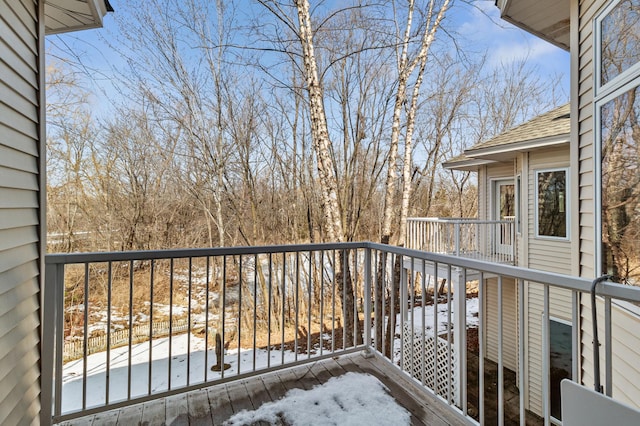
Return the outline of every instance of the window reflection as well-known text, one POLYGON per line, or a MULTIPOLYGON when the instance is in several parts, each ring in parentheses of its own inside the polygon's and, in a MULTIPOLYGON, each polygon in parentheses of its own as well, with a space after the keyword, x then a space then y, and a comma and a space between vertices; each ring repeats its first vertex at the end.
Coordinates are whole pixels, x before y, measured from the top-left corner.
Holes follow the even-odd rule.
POLYGON ((548 171, 538 172, 538 236, 567 237, 566 180, 566 171, 560 170, 558 171, 548 171))
POLYGON ((640 0, 621 0, 601 22, 601 85, 605 84, 632 66, 640 61, 640 0))
POLYGON ((601 107, 602 203, 603 272, 614 275, 618 281, 640 284, 640 172, 639 167, 640 145, 640 87, 636 87, 605 104, 601 107))

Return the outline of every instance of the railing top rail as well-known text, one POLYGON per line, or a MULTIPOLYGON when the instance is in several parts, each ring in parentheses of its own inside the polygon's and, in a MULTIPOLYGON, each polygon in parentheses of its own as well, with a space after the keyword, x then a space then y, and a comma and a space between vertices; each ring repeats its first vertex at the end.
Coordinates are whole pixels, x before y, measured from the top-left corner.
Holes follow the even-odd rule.
POLYGON ((153 260, 175 258, 182 258, 233 255, 242 255, 317 251, 328 250, 353 249, 366 248, 366 243, 358 242, 347 242, 343 243, 328 243, 254 246, 224 247, 179 249, 134 251, 110 252, 63 253, 46 254, 44 263, 51 264, 73 264, 91 262, 97 263, 101 262, 118 261, 153 260))
MULTIPOLYGON (((548 284, 556 287, 588 293, 591 288, 592 281, 587 278, 565 275, 479 260, 443 254, 439 254, 377 243, 369 242, 348 242, 346 243, 332 243, 237 247, 143 251, 91 253, 51 254, 45 256, 46 264, 72 264, 92 262, 97 263, 101 262, 164 259, 232 255, 241 255, 300 252, 351 249, 372 249, 401 255, 418 260, 422 260, 478 271, 521 279, 531 282, 548 284)), ((627 286, 609 282, 598 284, 597 294, 631 302, 640 302, 640 287, 627 286)))
MULTIPOLYGON (((589 278, 578 277, 496 263, 444 254, 438 254, 376 243, 366 243, 368 248, 394 253, 420 260, 424 260, 446 265, 446 264, 471 270, 476 270, 491 274, 500 275, 535 283, 547 284, 555 287, 589 293, 591 289, 592 282, 589 278)), ((609 282, 603 282, 596 287, 598 295, 634 302, 640 302, 640 287, 636 287, 609 282)))
POLYGON ((407 218, 407 223, 412 222, 442 223, 447 223, 476 224, 502 224, 513 223, 515 219, 511 218, 502 220, 483 220, 475 218, 445 218, 417 217, 407 218))

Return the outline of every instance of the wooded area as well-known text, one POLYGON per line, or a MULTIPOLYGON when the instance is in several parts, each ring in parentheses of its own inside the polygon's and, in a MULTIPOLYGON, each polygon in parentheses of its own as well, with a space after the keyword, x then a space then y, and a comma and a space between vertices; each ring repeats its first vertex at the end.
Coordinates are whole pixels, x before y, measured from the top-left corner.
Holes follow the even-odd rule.
POLYGON ((60 41, 50 41, 47 72, 48 120, 48 250, 65 252, 298 243, 305 242, 370 240, 404 244, 404 224, 408 216, 474 217, 476 212, 475 182, 469 173, 443 171, 441 161, 561 102, 557 79, 550 82, 524 60, 489 66, 485 55, 470 54, 458 48, 446 14, 452 6, 451 0, 341 3, 340 9, 323 4, 312 6, 305 0, 286 2, 261 0, 247 9, 234 2, 195 0, 149 0, 144 8, 134 7, 113 16, 125 36, 108 42, 121 60, 106 74, 87 67, 81 56, 69 57, 60 41), (107 79, 111 89, 100 92, 92 81, 107 79))

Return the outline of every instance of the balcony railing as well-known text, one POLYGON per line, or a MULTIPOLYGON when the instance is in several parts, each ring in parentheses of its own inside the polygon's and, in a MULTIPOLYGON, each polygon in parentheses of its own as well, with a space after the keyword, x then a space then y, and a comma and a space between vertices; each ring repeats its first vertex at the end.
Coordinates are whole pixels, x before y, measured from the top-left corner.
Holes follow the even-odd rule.
POLYGON ((408 218, 407 223, 407 248, 483 260, 500 263, 515 264, 516 256, 515 223, 512 217, 505 220, 483 220, 463 218, 408 218))
MULTIPOLYGON (((505 383, 503 355, 508 342, 504 318, 503 281, 515 280, 519 306, 524 306, 525 288, 536 285, 542 292, 542 346, 537 349, 546 372, 550 367, 550 290, 561 289, 572 292, 574 325, 582 311, 577 296, 591 292, 590 280, 463 258, 372 243, 342 243, 305 245, 108 253, 60 254, 46 256, 42 357, 42 423, 48 424, 284 368, 359 350, 380 358, 407 374, 451 411, 472 421, 483 421, 493 403, 486 403, 487 332, 497 334, 497 418, 505 418, 505 383), (485 295, 496 286, 496 323, 486 319, 485 295), (477 328, 477 366, 469 364, 468 333, 477 328), (471 276, 477 276, 477 302, 464 297, 471 276), (434 287, 446 278, 446 296, 434 299, 434 287), (478 303, 476 323, 472 325, 466 312, 473 303, 478 303)), ((612 298, 640 302, 640 289, 602 282, 595 287, 610 310, 612 298)), ((527 347, 524 310, 519 309, 515 346, 518 351, 517 388, 525 390, 525 351, 527 347)), ((605 390, 612 392, 612 339, 609 331, 603 337, 605 390)), ((540 380, 544 419, 549 422, 551 402, 549 374, 543 374, 540 380)), ((522 425, 527 418, 525 393, 520 391, 516 411, 522 425)), ((573 347, 580 348, 580 334, 574 326, 573 347)), ((604 330, 611 330, 611 315, 604 315, 604 330)), ((573 356, 573 378, 582 377, 573 356)))

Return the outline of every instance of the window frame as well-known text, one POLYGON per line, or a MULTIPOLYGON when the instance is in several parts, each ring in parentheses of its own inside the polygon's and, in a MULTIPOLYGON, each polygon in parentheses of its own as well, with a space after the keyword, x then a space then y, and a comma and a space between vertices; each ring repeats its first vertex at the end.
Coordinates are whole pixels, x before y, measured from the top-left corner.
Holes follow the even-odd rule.
POLYGON ((595 248, 595 272, 597 277, 603 274, 603 241, 602 234, 603 230, 602 221, 602 107, 614 99, 633 89, 640 88, 640 61, 619 74, 603 85, 601 83, 602 62, 601 58, 602 38, 602 22, 608 15, 622 0, 612 0, 593 18, 593 30, 594 44, 593 59, 595 63, 593 77, 594 96, 593 100, 594 134, 594 156, 593 160, 594 168, 594 186, 595 248))
POLYGON ((570 224, 571 198, 571 192, 569 167, 556 167, 554 168, 547 168, 537 169, 533 171, 535 189, 534 194, 534 235, 536 239, 540 239, 558 241, 570 241, 570 234, 571 228, 570 224), (539 232, 539 177, 540 173, 557 172, 561 171, 565 173, 565 224, 565 237, 560 236, 542 235, 539 232))
POLYGON ((640 72, 640 61, 619 74, 603 85, 601 84, 602 68, 601 51, 602 53, 602 23, 604 20, 622 0, 613 0, 602 9, 596 16, 593 21, 594 47, 593 57, 595 65, 594 68, 594 99, 605 96, 617 91, 621 83, 624 84, 624 81, 631 79, 640 72))

